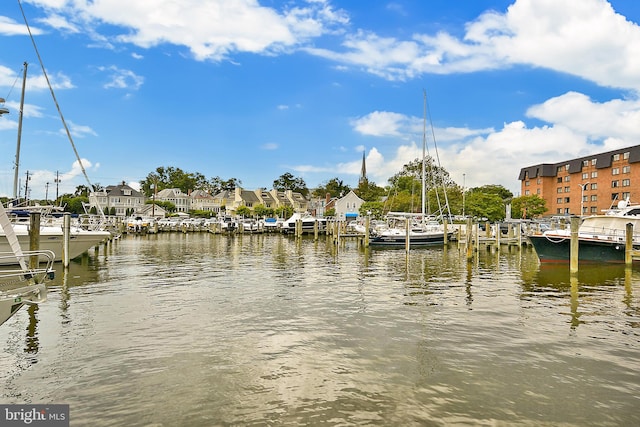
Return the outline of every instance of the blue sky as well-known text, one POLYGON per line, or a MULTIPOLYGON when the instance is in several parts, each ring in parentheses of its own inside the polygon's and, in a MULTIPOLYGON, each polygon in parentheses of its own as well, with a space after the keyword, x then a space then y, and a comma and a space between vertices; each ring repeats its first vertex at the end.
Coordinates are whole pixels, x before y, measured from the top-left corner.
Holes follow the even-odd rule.
MULTIPOLYGON (((160 166, 173 166, 208 177, 237 178, 245 189, 271 188, 273 181, 287 172, 304 179, 310 189, 336 177, 355 187, 365 152, 369 179, 382 186, 405 164, 422 156, 423 90, 427 95, 430 121, 427 134, 428 149, 458 184, 470 187, 499 183, 519 195, 518 173, 522 167, 545 162, 551 163, 640 143, 640 2, 633 0, 524 0, 502 1, 398 0, 394 1, 300 0, 106 0, 89 2, 74 0, 22 0, 22 6, 60 107, 91 182, 106 186, 124 181, 134 184, 160 166)), ((30 198, 44 198, 47 181, 51 199, 56 170, 61 175, 60 193, 70 192, 85 182, 46 83, 17 0, 3 0, 0 4, 0 95, 11 112, 0 119, 0 195, 12 195, 23 61, 28 65, 19 172, 21 188, 29 170, 30 198)))

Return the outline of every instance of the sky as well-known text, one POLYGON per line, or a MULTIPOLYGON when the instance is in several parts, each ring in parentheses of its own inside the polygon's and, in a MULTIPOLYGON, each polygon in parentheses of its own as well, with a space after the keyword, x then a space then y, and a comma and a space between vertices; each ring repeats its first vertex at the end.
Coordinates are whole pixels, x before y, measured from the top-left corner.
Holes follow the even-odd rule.
POLYGON ((238 179, 244 189, 270 188, 279 177, 288 172, 313 188, 336 178, 353 187, 357 186, 364 154, 368 179, 382 186, 406 164, 422 157, 423 148, 464 189, 495 183, 520 196, 519 169, 541 163, 552 163, 640 144, 640 3, 636 0, 486 0, 470 1, 430 0, 359 1, 339 0, 1 0, 0 5, 0 94, 9 113, 0 116, 0 196, 12 196, 17 142, 20 133, 19 193, 23 195, 28 171, 29 198, 38 199, 73 192, 77 186, 89 183, 104 186, 126 182, 134 187, 158 167, 174 167, 209 178, 238 179), (28 64, 21 133, 18 129, 24 61, 28 64), (43 66, 53 89, 57 105, 43 74, 43 66))

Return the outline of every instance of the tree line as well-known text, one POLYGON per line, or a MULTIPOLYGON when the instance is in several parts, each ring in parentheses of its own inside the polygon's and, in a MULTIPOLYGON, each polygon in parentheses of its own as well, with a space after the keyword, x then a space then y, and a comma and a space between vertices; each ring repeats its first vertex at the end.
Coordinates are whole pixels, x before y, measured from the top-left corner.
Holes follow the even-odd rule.
MULTIPOLYGON (((490 221, 500 221, 506 218, 506 206, 511 205, 511 218, 537 218, 546 212, 545 200, 536 195, 514 197, 509 190, 500 185, 487 185, 466 189, 457 184, 445 169, 435 164, 434 159, 428 156, 425 160, 426 204, 427 213, 460 216, 469 216, 490 221), (440 211, 444 205, 449 206, 445 212, 440 211)), ((360 211, 361 215, 369 214, 375 217, 381 217, 389 211, 410 212, 422 212, 422 160, 417 159, 403 166, 402 170, 390 177, 384 187, 379 186, 365 178, 360 180, 357 187, 352 188, 337 176, 322 183, 310 190, 304 180, 287 172, 273 181, 272 188, 281 191, 289 190, 299 193, 308 198, 342 197, 352 190, 365 201, 360 211)), ((218 176, 208 179, 199 172, 187 172, 178 167, 168 166, 161 166, 152 171, 140 182, 141 192, 148 198, 152 198, 153 194, 168 188, 177 188, 187 194, 195 190, 203 190, 214 195, 222 191, 232 192, 243 183, 237 178, 222 179, 218 176)), ((90 190, 87 186, 80 185, 73 194, 63 194, 55 203, 74 213, 84 213, 83 203, 87 203, 90 190)), ((272 212, 259 205, 252 210, 247 208, 243 214, 263 217, 274 214, 286 215, 290 212, 272 212)), ((100 191, 104 189, 100 184, 93 184, 93 191, 100 191)), ((171 205, 165 204, 165 208, 171 209, 171 205)))

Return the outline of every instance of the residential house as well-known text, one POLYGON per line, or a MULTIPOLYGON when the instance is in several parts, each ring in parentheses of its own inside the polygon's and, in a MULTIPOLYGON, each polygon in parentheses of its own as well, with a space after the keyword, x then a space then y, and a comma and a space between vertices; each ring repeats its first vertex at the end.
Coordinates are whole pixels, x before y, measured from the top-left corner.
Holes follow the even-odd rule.
POLYGON ((336 200, 334 205, 335 207, 336 218, 344 219, 349 220, 353 220, 359 216, 359 210, 362 205, 365 201, 358 196, 357 197, 356 193, 352 190, 344 196, 336 200))
POLYGON ((189 195, 184 193, 178 188, 169 188, 161 190, 155 196, 156 201, 160 201, 169 202, 175 205, 176 209, 176 212, 181 212, 188 213, 191 208, 191 199, 189 195))
POLYGON ((140 192, 132 188, 123 181, 120 185, 108 186, 102 190, 89 193, 90 207, 91 208, 100 206, 103 211, 107 214, 114 211, 116 216, 124 217, 131 212, 137 212, 145 206, 145 196, 140 192))

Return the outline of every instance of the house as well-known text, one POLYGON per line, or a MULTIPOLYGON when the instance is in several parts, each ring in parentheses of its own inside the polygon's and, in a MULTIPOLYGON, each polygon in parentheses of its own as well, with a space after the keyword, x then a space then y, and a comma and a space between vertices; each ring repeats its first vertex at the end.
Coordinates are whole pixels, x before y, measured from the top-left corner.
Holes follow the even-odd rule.
POLYGON ((169 202, 175 205, 176 209, 176 212, 181 212, 188 213, 191 208, 191 197, 187 194, 183 193, 180 189, 176 188, 168 188, 162 190, 158 192, 155 196, 156 201, 160 201, 169 202))
POLYGON ((581 215, 596 214, 617 204, 617 202, 628 198, 633 202, 640 201, 640 145, 567 160, 556 163, 547 163, 528 166, 521 169, 519 176, 521 183, 521 192, 522 196, 537 195, 546 201, 548 215, 581 215))
POLYGON ((335 201, 334 206, 336 217, 341 219, 343 218, 347 220, 347 221, 355 219, 359 216, 359 210, 362 205, 365 201, 358 196, 356 194, 352 189, 346 195, 336 200, 335 201))
POLYGON ((91 192, 89 197, 90 203, 90 208, 98 208, 98 204, 105 213, 114 212, 116 216, 125 217, 131 212, 137 212, 145 206, 145 196, 140 192, 132 188, 123 181, 120 185, 109 186, 99 191, 91 192))
POLYGON ((202 190, 195 190, 190 193, 191 200, 190 204, 191 210, 195 210, 216 213, 217 215, 219 205, 217 205, 216 200, 208 191, 202 190))

